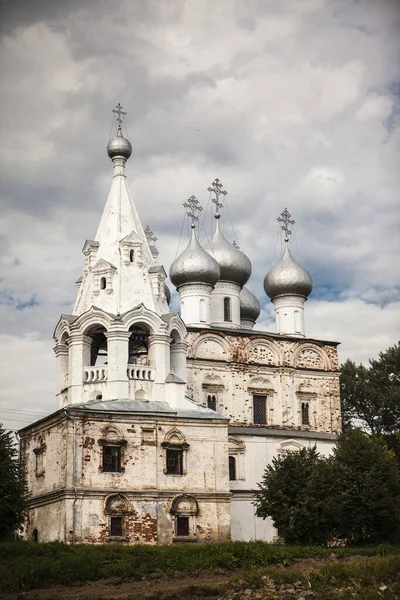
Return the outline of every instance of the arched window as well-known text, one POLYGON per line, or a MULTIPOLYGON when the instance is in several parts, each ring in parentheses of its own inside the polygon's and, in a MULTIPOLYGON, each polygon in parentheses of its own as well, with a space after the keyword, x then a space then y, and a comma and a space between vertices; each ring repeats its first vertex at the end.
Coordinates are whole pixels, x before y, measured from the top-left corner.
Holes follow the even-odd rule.
POLYGON ((98 400, 102 400, 102 394, 97 394, 95 399, 98 400))
POLYGON ((309 404, 307 403, 302 403, 301 410, 302 421, 302 425, 309 425, 309 404))
POLYGON ((229 456, 229 480, 236 480, 236 460, 234 456, 229 456))
POLYGON ((132 264, 134 261, 134 249, 131 249, 129 253, 129 259, 132 264))
POLYGON ((102 290, 106 289, 106 279, 105 277, 101 277, 100 282, 100 289, 102 290))
POLYGON ((212 410, 216 411, 216 396, 214 395, 210 395, 210 393, 207 397, 207 407, 211 409, 212 410))
POLYGON ((229 297, 225 297, 223 303, 224 301, 224 321, 229 322, 233 321, 232 320, 231 311, 231 300, 229 297))
POLYGON ((199 303, 200 313, 200 322, 206 322, 206 310, 205 301, 204 299, 200 299, 200 305, 199 303))

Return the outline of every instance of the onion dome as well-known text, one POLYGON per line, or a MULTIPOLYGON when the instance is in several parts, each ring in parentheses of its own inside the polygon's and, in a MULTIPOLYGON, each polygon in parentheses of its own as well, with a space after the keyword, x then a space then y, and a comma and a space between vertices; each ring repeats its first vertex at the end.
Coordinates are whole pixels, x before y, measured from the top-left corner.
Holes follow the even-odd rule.
POLYGON ((218 220, 217 222, 216 229, 211 242, 204 245, 204 249, 216 260, 220 268, 220 280, 236 283, 242 286, 247 282, 250 277, 252 268, 251 263, 247 256, 238 248, 228 242, 220 230, 218 220))
POLYGON ((111 159, 115 157, 123 157, 127 160, 131 155, 132 151, 132 147, 131 143, 127 139, 123 137, 122 132, 118 127, 117 136, 110 140, 107 146, 107 150, 108 154, 111 159))
POLYGON ((272 299, 278 296, 287 295, 298 295, 306 298, 311 293, 313 286, 313 281, 310 273, 295 260, 291 254, 287 243, 284 252, 278 264, 268 272, 264 280, 264 288, 267 295, 272 299))
POLYGON ((246 321, 256 321, 260 314, 261 310, 260 304, 256 296, 247 288, 244 286, 240 292, 240 316, 241 320, 246 321))
POLYGON ((164 285, 164 291, 166 299, 168 305, 170 305, 171 299, 171 292, 167 284, 165 282, 164 285))
POLYGON ((193 226, 192 228, 192 234, 190 242, 182 254, 175 259, 170 268, 169 275, 171 282, 178 288, 183 285, 187 284, 202 283, 214 286, 218 281, 220 274, 220 269, 216 260, 201 247, 196 237, 193 226))

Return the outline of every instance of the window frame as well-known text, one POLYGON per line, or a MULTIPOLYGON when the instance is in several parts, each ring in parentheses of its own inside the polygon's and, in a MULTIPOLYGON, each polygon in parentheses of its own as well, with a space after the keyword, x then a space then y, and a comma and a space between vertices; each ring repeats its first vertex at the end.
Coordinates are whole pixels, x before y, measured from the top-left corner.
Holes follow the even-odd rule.
POLYGON ((223 310, 224 322, 232 322, 232 302, 230 297, 226 295, 223 299, 223 310))
POLYGON ((253 425, 268 425, 268 414, 267 403, 268 395, 264 394, 253 394, 253 425), (262 421, 258 419, 258 413, 256 421, 256 403, 258 403, 259 403, 262 399, 263 403, 262 407, 258 406, 257 413, 261 409, 263 413, 263 417, 264 417, 262 421))

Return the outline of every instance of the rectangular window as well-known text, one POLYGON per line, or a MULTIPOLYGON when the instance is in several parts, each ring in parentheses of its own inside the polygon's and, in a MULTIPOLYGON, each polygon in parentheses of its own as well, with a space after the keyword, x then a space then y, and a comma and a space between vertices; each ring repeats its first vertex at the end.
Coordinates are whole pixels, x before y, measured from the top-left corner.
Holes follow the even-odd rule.
POLYGON ((176 535, 179 536, 189 536, 189 517, 177 517, 176 520, 176 535))
POLYGON ((183 464, 182 466, 183 451, 180 449, 166 449, 166 474, 181 475, 183 474, 183 464))
POLYGON ((235 457, 231 456, 229 456, 229 479, 232 480, 236 480, 236 461, 235 457))
POLYGON ((253 395, 253 424, 267 424, 266 413, 266 396, 253 395))
POLYGON ((110 517, 110 536, 115 537, 120 537, 123 535, 122 528, 122 517, 110 517))
POLYGON ((214 395, 208 395, 207 398, 207 407, 211 409, 212 410, 216 411, 216 396, 214 395))
POLYGON ((302 425, 309 425, 309 404, 307 403, 302 403, 301 411, 302 419, 302 425))
POLYGON ((121 472, 121 448, 118 446, 103 446, 103 472, 121 472))

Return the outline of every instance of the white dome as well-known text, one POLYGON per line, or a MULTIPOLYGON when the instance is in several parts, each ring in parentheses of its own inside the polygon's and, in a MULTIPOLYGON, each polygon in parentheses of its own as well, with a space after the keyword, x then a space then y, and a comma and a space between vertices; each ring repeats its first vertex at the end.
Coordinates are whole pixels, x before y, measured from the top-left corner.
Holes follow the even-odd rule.
POLYGON ((220 280, 236 283, 242 286, 247 282, 250 277, 252 269, 250 260, 242 251, 228 242, 220 230, 218 220, 217 222, 216 229, 211 242, 204 245, 204 249, 216 260, 220 268, 220 280))
POLYGON ((181 255, 177 257, 170 267, 169 276, 172 283, 178 288, 183 285, 194 283, 205 283, 214 286, 218 280, 220 275, 220 269, 217 261, 200 246, 193 228, 191 239, 188 245, 181 255))
POLYGON ((311 293, 313 286, 313 281, 310 273, 295 260, 291 254, 287 244, 284 253, 277 265, 269 271, 264 280, 264 288, 267 295, 272 299, 278 296, 287 295, 298 295, 306 298, 311 293))

